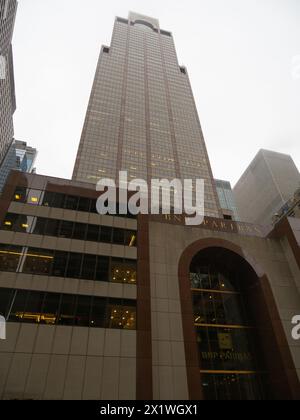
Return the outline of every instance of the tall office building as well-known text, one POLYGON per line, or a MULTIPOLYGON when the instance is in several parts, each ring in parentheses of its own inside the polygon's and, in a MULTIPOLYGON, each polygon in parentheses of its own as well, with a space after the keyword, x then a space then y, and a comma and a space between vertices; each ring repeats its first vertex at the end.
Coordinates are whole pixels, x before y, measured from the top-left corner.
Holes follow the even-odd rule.
POLYGON ((9 149, 5 157, 0 166, 0 193, 4 186, 8 176, 11 170, 17 170, 22 172, 26 172, 31 173, 34 169, 34 165, 37 154, 37 150, 27 145, 27 143, 19 140, 14 140, 9 149))
POLYGON ((219 180, 215 180, 217 191, 221 209, 224 219, 238 221, 239 219, 238 212, 233 192, 231 185, 229 181, 219 180))
POLYGON ((234 188, 234 194, 236 201, 240 218, 246 222, 255 223, 265 225, 271 224, 273 216, 279 211, 286 202, 292 198, 294 193, 300 187, 300 174, 291 156, 267 150, 260 150, 234 188))
MULTIPOLYGON (((7 321, 7 340, 0 340, 0 399, 12 399, 161 400, 219 400, 300 399, 300 341, 291 340, 291 319, 300 309, 300 257, 299 238, 300 222, 295 213, 293 220, 284 216, 270 232, 259 226, 206 216, 200 226, 187 226, 183 215, 148 215, 102 216, 97 213, 96 204, 99 195, 92 182, 82 183, 79 167, 86 169, 86 176, 98 176, 98 163, 89 163, 88 158, 97 153, 97 147, 110 153, 111 158, 100 162, 101 171, 111 174, 111 164, 115 172, 124 160, 136 155, 126 155, 122 144, 129 141, 127 114, 117 114, 109 126, 105 112, 112 113, 136 101, 121 101, 119 88, 108 90, 98 71, 86 122, 76 168, 79 181, 59 179, 16 171, 11 171, 0 199, 0 313, 7 321), (115 129, 122 134, 115 145, 110 131, 115 129), (92 139, 92 126, 97 132, 90 148, 87 138, 92 139), (118 153, 119 161, 110 148, 111 144, 118 153), (119 96, 120 108, 112 99, 119 96), (102 137, 107 136, 107 143, 100 142, 102 137)), ((119 43, 129 45, 136 40, 137 50, 144 58, 145 50, 139 51, 140 39, 144 39, 148 51, 161 49, 149 46, 152 35, 164 45, 173 42, 169 34, 159 30, 156 20, 131 16, 129 22, 117 19, 112 49, 102 53, 99 66, 119 57, 114 51, 119 43)), ((166 137, 173 144, 175 138, 168 131, 178 119, 176 106, 168 107, 166 118, 158 104, 158 91, 155 103, 165 125, 166 137)), ((175 93, 158 71, 158 64, 147 59, 144 67, 143 60, 137 62, 144 68, 156 69, 163 90, 162 103, 174 100, 175 93)), ((175 79, 187 83, 186 75, 171 64, 169 53, 166 66, 175 79)), ((147 120, 147 142, 140 147, 151 147, 153 120, 147 120)), ((122 61, 105 72, 109 80, 125 65, 122 61)), ((191 98, 185 99, 197 132, 196 115, 191 98)), ((158 158, 157 175, 162 176, 167 167, 158 158)), ((158 139, 153 154, 163 156, 158 139)), ((137 171, 130 174, 141 176, 144 167, 136 165, 137 171)), ((181 170, 185 164, 174 159, 173 165, 181 170)), ((146 176, 152 175, 152 164, 144 168, 146 176)), ((127 78, 135 74, 136 66, 132 66, 127 78)), ((139 148, 137 132, 133 130, 134 137, 139 148)), ((183 96, 188 90, 178 87, 183 96)), ((137 112, 144 107, 136 103, 137 112)), ((141 152, 141 161, 148 164, 141 152)), ((133 110, 130 119, 136 119, 133 110)))
POLYGON ((101 177, 117 179, 119 170, 128 170, 129 179, 140 178, 147 180, 155 178, 205 179, 205 209, 207 215, 217 217, 221 215, 209 160, 186 68, 179 65, 172 33, 160 29, 158 20, 130 12, 128 19, 116 19, 110 47, 102 47, 85 121, 73 175, 73 180, 96 183, 101 177))
POLYGON ((0 0, 0 64, 1 68, 0 83, 0 163, 3 161, 13 140, 14 131, 13 128, 13 115, 16 108, 14 78, 13 63, 12 48, 11 44, 17 7, 17 0, 0 0))

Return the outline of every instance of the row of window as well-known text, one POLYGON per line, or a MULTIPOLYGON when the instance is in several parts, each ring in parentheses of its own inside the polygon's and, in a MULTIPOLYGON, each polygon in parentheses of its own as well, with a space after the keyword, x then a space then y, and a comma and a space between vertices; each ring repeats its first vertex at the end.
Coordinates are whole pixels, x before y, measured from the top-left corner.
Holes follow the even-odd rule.
MULTIPOLYGON (((29 189, 25 187, 17 187, 13 199, 14 201, 38 206, 42 206, 58 208, 71 210, 94 213, 98 214, 97 210, 96 205, 97 200, 84 197, 80 197, 66 194, 39 190, 37 189, 29 189)), ((121 217, 137 218, 129 213, 126 215, 117 215, 121 217)))
POLYGON ((0 313, 9 322, 34 323, 38 324, 53 325, 75 326, 95 328, 107 328, 132 330, 136 329, 136 302, 132 300, 109 298, 104 298, 85 296, 31 291, 0 288, 0 313))
POLYGON ((61 220, 43 218, 10 213, 8 213, 5 218, 2 224, 1 229, 9 231, 29 233, 33 234, 67 238, 86 241, 110 243, 132 247, 136 247, 137 237, 137 233, 134 231, 110 227, 104 226, 86 224, 61 220))
POLYGON ((86 254, 49 250, 10 245, 0 244, 0 271, 21 273, 46 276, 62 277, 89 280, 129 284, 136 284, 137 279, 136 266, 136 261, 119 258, 86 254))

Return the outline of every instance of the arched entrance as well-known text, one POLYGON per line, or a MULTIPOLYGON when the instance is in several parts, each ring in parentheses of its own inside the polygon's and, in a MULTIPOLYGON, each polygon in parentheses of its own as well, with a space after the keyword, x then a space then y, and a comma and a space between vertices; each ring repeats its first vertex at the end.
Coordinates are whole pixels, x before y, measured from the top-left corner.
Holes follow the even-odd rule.
POLYGON ((293 375, 291 372, 292 360, 267 277, 263 272, 241 248, 227 241, 214 239, 206 239, 192 244, 182 255, 179 266, 179 276, 182 306, 188 379, 191 399, 226 400, 297 399, 297 377, 295 369, 293 375))

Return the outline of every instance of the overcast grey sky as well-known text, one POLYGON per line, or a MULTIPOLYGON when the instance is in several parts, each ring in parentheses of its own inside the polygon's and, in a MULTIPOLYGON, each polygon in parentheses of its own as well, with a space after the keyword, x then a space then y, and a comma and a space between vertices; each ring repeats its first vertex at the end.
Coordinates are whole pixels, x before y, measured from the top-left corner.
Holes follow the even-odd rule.
POLYGON ((18 109, 15 115, 15 138, 26 141, 39 150, 37 173, 69 178, 72 172, 101 44, 109 45, 115 16, 127 17, 129 10, 159 18, 162 29, 173 31, 180 64, 187 65, 213 170, 215 176, 229 180, 234 184, 261 147, 291 154, 300 169, 300 68, 296 67, 300 60, 300 0, 108 0, 20 0, 13 40, 17 102, 18 109))

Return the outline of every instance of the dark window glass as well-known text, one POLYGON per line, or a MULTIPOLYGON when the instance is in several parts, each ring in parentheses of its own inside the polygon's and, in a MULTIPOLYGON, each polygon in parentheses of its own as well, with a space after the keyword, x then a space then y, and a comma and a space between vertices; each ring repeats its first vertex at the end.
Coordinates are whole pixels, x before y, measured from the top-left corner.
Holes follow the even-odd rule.
POLYGON ((73 228, 74 223, 72 222, 66 221, 62 221, 60 225, 60 229, 59 236, 61 237, 68 238, 72 238, 73 228))
POLYGON ((55 193, 51 192, 45 191, 42 203, 43 206, 52 207, 57 207, 53 204, 54 202, 55 193))
POLYGON ((11 289, 1 289, 0 292, 0 315, 6 317, 8 313, 8 311, 10 307, 12 297, 12 293, 11 289))
POLYGON ((65 199, 64 208, 66 209, 73 210, 77 210, 79 198, 75 196, 71 196, 67 195, 65 199))
POLYGON ((4 245, 0 245, 0 271, 16 272, 20 258, 22 254, 22 247, 4 245))
POLYGON ((33 228, 34 222, 35 224, 36 217, 23 215, 19 215, 17 222, 16 231, 19 232, 27 233, 31 233, 33 228))
POLYGON ((53 194, 52 201, 52 206, 56 208, 63 208, 63 206, 65 199, 65 194, 59 193, 50 193, 53 194))
POLYGON ((17 187, 14 194, 14 201, 20 202, 24 203, 26 200, 26 195, 27 191, 26 187, 17 187))
POLYGON ((82 255, 80 254, 74 253, 70 253, 68 263, 66 274, 66 277, 75 278, 79 278, 81 277, 81 273, 82 255))
POLYGON ((111 268, 111 281, 117 283, 137 284, 136 283, 136 261, 117 259, 119 258, 114 258, 112 259, 111 268))
POLYGON ((95 199, 91 199, 91 205, 90 209, 91 213, 98 213, 96 206, 97 200, 95 199))
POLYGON ((52 275, 58 277, 65 277, 65 272, 67 264, 68 254, 67 252, 55 251, 54 261, 53 262, 53 266, 52 275))
POLYGON ((90 320, 91 302, 92 298, 91 297, 79 296, 78 299, 77 303, 76 320, 76 325, 79 326, 90 326, 90 320))
POLYGON ((107 327, 108 324, 107 319, 107 300, 103 298, 94 298, 93 301, 91 315, 91 324, 90 322, 91 327, 99 328, 103 328, 107 327))
POLYGON ((100 242, 109 243, 113 242, 112 241, 112 229, 111 227, 101 226, 100 233, 100 242))
POLYGON ((2 222, 1 229, 9 231, 15 231, 16 228, 17 230, 18 222, 18 215, 10 213, 8 213, 5 217, 4 221, 2 222))
POLYGON ((29 296, 28 297, 23 315, 22 322, 31 323, 40 323, 43 304, 44 302, 45 293, 41 292, 29 292, 29 296))
POLYGON ((47 236, 58 236, 59 228, 59 223, 61 223, 57 220, 52 219, 48 219, 46 224, 45 227, 44 234, 47 236))
POLYGON ((43 311, 40 322, 48 325, 52 325, 56 324, 58 313, 61 294, 50 293, 46 293, 44 302, 43 311))
POLYGON ((53 261, 53 253, 52 251, 30 248, 29 248, 26 254, 25 262, 23 266, 23 273, 31 274, 50 275, 53 261))
POLYGON ((73 233, 73 239, 82 240, 86 240, 86 235, 87 225, 86 225, 82 223, 75 223, 73 233))
POLYGON ((79 200, 78 207, 78 211, 87 212, 89 212, 90 211, 91 201, 89 198, 80 197, 79 200))
POLYGON ((124 245, 124 230, 115 228, 113 230, 113 243, 115 244, 124 245))
POLYGON ((14 321, 18 322, 22 321, 28 296, 29 296, 29 292, 20 290, 18 291, 13 291, 12 304, 11 313, 10 311, 9 317, 9 321, 14 321))
POLYGON ((95 225, 88 225, 87 232, 86 240, 89 241, 91 241, 98 242, 99 238, 99 226, 95 225))
POLYGON ((96 264, 96 256, 92 255, 84 255, 83 257, 83 261, 81 278, 89 280, 94 280, 95 276, 96 264))
POLYGON ((132 301, 130 304, 128 301, 127 305, 121 305, 119 300, 113 299, 109 299, 108 316, 108 328, 121 329, 127 329, 132 330, 136 328, 136 307, 132 305, 132 301))
POLYGON ((108 282, 109 280, 109 257, 99 257, 98 255, 97 260, 96 275, 95 280, 108 282))
POLYGON ((42 235, 46 234, 45 231, 45 230, 47 219, 41 218, 35 218, 35 219, 32 225, 32 232, 33 234, 42 235))
POLYGON ((125 240, 125 245, 131 247, 136 247, 137 245, 137 232, 133 231, 130 231, 126 230, 125 232, 124 230, 125 240))
POLYGON ((76 296, 72 295, 62 295, 61 305, 60 310, 60 315, 58 321, 59 324, 62 325, 70 326, 74 325, 75 321, 76 301, 77 300, 76 296))

